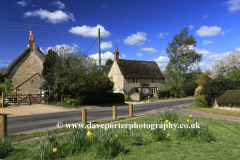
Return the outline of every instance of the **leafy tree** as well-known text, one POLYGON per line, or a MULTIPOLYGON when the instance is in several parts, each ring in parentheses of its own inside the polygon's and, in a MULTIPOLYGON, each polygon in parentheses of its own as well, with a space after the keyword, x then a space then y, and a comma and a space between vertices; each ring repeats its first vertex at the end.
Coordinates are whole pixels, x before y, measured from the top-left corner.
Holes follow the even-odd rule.
POLYGON ((195 39, 192 35, 188 36, 188 27, 182 29, 181 33, 174 36, 172 41, 168 43, 168 47, 166 49, 166 53, 167 53, 170 60, 169 64, 168 65, 168 70, 171 74, 171 78, 173 79, 173 82, 177 87, 179 90, 185 82, 186 74, 188 70, 192 71, 192 68, 195 63, 200 62, 201 62, 202 58, 201 54, 196 53, 194 49, 190 49, 193 47, 196 47, 196 43, 195 39))
POLYGON ((240 69, 237 69, 230 72, 230 79, 235 80, 240 80, 240 69))
POLYGON ((226 78, 229 78, 230 76, 230 72, 237 69, 240 69, 240 52, 231 52, 226 56, 225 56, 219 61, 217 61, 213 64, 211 74, 212 74, 211 76, 213 79, 217 77, 218 75, 222 75, 226 78))
POLYGON ((113 60, 110 58, 109 57, 106 61, 106 65, 112 65, 113 64, 113 60))
POLYGON ((0 68, 0 73, 3 73, 6 68, 7 67, 4 67, 0 68))
POLYGON ((42 73, 43 77, 47 76, 49 74, 54 74, 54 67, 55 63, 59 57, 57 53, 58 52, 54 52, 56 51, 50 49, 47 54, 45 60, 43 64, 43 69, 42 73))
POLYGON ((99 93, 107 92, 108 90, 112 90, 113 86, 113 82, 111 82, 109 78, 105 75, 103 70, 98 67, 92 58, 85 54, 80 51, 67 52, 68 48, 64 48, 59 54, 60 55, 54 67, 54 71, 55 81, 54 89, 57 93, 60 98, 61 96, 61 102, 63 99, 63 97, 69 97, 77 99, 79 97, 86 94, 99 93))
POLYGON ((11 79, 5 78, 6 86, 6 94, 11 93, 13 90, 13 84, 11 82, 13 81, 11 79))
POLYGON ((4 77, 3 73, 6 68, 7 67, 4 67, 0 68, 0 83, 6 82, 5 81, 5 75, 4 77))

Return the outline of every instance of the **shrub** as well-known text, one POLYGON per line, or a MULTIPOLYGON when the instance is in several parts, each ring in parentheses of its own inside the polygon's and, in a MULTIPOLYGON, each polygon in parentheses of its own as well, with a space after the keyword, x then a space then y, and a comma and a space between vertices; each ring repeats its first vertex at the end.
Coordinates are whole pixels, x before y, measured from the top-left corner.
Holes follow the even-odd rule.
POLYGON ((126 96, 125 99, 125 101, 130 102, 134 101, 133 100, 130 96, 126 96))
POLYGON ((127 94, 129 96, 135 93, 136 91, 136 87, 132 87, 127 94))
POLYGON ((208 107, 209 106, 204 96, 205 95, 201 95, 202 86, 198 86, 195 91, 195 96, 194 94, 195 100, 194 101, 197 107, 202 107, 200 108, 208 107))
POLYGON ((161 114, 160 114, 162 118, 162 122, 166 122, 164 121, 167 120, 172 122, 176 122, 178 119, 178 115, 176 113, 167 111, 165 111, 161 114))
POLYGON ((157 90, 157 95, 159 99, 161 98, 165 98, 165 97, 169 98, 170 97, 170 93, 171 87, 166 88, 157 90))
POLYGON ((0 94, 1 96, 3 91, 5 94, 5 85, 6 84, 2 83, 0 85, 0 94))
POLYGON ((227 90, 224 94, 220 95, 217 99, 217 104, 220 105, 234 105, 239 106, 240 104, 240 90, 227 90))
POLYGON ((187 97, 188 96, 193 96, 196 88, 198 87, 198 84, 194 82, 189 82, 187 83, 182 86, 182 90, 184 91, 185 95, 183 95, 187 97))
POLYGON ((235 90, 239 87, 236 86, 234 81, 230 79, 222 77, 223 76, 218 76, 218 77, 214 79, 203 84, 203 87, 201 92, 203 96, 204 95, 209 106, 211 106, 211 101, 223 94, 226 90, 235 90))

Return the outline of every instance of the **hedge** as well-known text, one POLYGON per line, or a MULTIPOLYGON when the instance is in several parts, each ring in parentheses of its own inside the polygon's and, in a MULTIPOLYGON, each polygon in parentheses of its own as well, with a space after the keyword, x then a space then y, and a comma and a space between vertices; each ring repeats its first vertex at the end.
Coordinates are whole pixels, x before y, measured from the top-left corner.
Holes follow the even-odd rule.
POLYGON ((110 103, 124 103, 125 99, 124 100, 124 95, 121 93, 101 93, 97 94, 93 94, 85 95, 83 96, 78 98, 76 103, 78 103, 75 105, 81 105, 79 104, 84 105, 82 104, 87 105, 97 104, 110 103))
POLYGON ((217 98, 217 104, 220 105, 236 105, 240 107, 239 104, 240 106, 240 90, 227 90, 226 92, 217 98))

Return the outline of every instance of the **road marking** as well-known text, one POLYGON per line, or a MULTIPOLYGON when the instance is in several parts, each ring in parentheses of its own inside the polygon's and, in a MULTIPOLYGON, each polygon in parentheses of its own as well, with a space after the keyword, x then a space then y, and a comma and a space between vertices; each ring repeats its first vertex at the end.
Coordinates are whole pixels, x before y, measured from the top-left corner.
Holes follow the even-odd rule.
POLYGON ((170 109, 168 110, 172 110, 174 109, 170 109))

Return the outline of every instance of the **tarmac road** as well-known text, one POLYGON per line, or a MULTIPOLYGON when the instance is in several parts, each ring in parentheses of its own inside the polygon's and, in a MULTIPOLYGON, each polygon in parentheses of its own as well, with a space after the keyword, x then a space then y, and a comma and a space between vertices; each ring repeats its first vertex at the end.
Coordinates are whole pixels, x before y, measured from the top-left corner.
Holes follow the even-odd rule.
MULTIPOLYGON (((69 111, 54 113, 42 114, 28 115, 12 117, 7 117, 7 125, 8 135, 30 133, 40 131, 44 131, 57 128, 56 125, 58 122, 62 122, 64 124, 81 124, 82 116, 82 110, 69 111)), ((133 116, 157 115, 161 113, 165 110, 170 111, 176 109, 180 110, 194 103, 194 98, 189 99, 182 99, 170 101, 150 102, 135 104, 133 102, 133 116)), ((108 107, 104 108, 93 109, 87 110, 87 122, 90 122, 98 120, 108 119, 112 119, 112 107, 108 107)), ((129 108, 128 104, 120 106, 117 106, 117 117, 124 117, 129 116, 129 108)))

